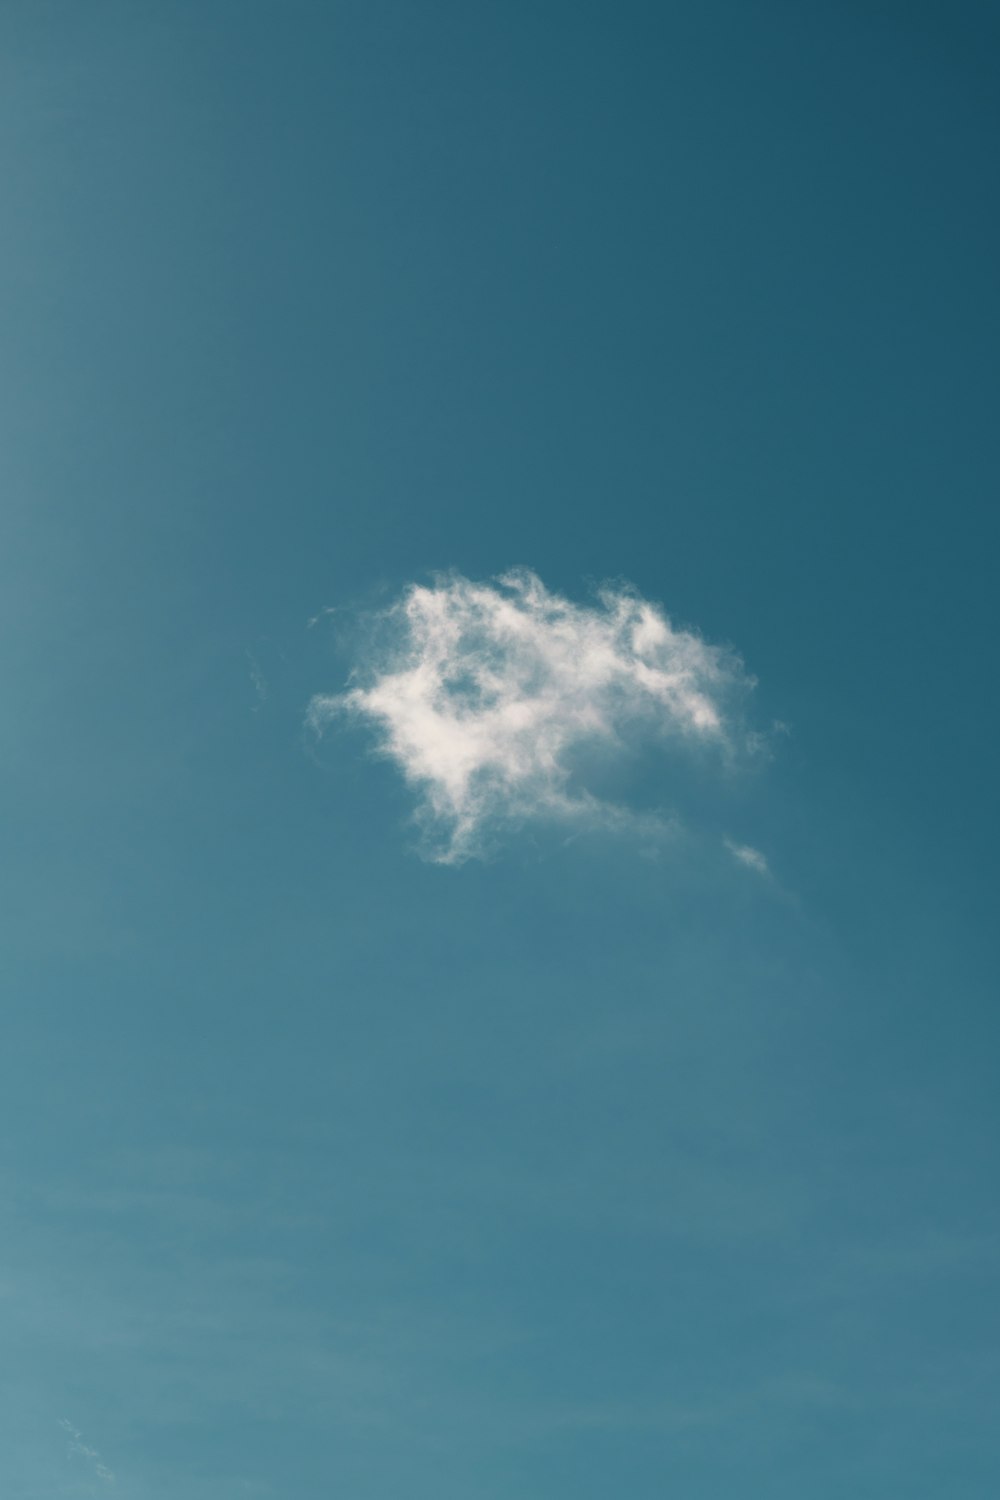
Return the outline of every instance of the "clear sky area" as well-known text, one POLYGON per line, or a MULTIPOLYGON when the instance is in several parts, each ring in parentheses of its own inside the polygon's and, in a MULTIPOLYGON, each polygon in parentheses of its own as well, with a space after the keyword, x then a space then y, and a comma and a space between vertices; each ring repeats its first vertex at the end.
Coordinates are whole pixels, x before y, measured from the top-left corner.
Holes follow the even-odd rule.
POLYGON ((995 1500, 1000 1491, 1000 1024, 997 1013, 997 750, 1000 8, 973 0, 91 0, 0 2, 0 1387, 0 1497, 31 1500, 995 1500))

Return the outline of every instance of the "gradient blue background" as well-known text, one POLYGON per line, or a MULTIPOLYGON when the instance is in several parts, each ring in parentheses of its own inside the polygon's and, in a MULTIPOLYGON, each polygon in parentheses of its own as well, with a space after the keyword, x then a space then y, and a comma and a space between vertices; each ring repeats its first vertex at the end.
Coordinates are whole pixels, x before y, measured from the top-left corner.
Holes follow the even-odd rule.
POLYGON ((0 21, 2 991, 0 1051, 0 1491, 12 1500, 115 1494, 123 1500, 510 1500, 778 1500, 993 1499, 1000 1492, 996 712, 999 10, 977 3, 468 3, 4 0, 0 21), (680 621, 736 646, 759 681, 754 716, 791 727, 757 775, 676 787, 652 756, 635 771, 635 805, 676 804, 706 840, 686 858, 645 859, 627 840, 516 838, 492 864, 436 869, 410 853, 410 795, 356 734, 310 746, 301 729, 309 694, 339 689, 351 662, 342 622, 441 567, 484 578, 517 563, 579 600, 592 580, 623 575, 680 621), (710 852, 724 833, 766 852, 772 883, 710 852), (70 1446, 65 1418, 117 1479, 70 1446))

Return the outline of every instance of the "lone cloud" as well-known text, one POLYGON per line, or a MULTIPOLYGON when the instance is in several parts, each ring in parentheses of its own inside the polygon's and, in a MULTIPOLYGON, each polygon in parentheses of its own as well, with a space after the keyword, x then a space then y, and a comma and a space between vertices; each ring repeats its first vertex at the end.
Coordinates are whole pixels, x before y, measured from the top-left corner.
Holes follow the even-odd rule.
POLYGON ((503 828, 537 819, 594 826, 635 826, 643 821, 627 809, 603 800, 570 775, 570 754, 591 742, 618 753, 651 737, 668 738, 693 752, 712 745, 732 753, 753 742, 737 728, 736 701, 752 684, 736 655, 675 627, 661 610, 625 586, 604 587, 591 605, 578 605, 547 590, 535 573, 517 569, 490 583, 474 583, 456 574, 441 577, 431 586, 413 585, 381 618, 380 644, 352 676, 353 685, 341 694, 316 696, 309 705, 308 722, 317 732, 344 715, 375 727, 379 751, 393 761, 419 796, 417 817, 425 833, 427 858, 453 864, 480 855, 503 828))

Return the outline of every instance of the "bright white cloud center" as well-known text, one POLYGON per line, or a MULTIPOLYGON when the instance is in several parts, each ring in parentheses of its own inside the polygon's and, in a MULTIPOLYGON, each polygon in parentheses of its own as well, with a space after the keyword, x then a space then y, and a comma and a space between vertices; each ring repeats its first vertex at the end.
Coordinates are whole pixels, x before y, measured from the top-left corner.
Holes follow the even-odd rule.
POLYGON ((366 669, 354 672, 355 685, 343 694, 313 698, 308 716, 315 729, 346 713, 375 727, 380 751, 393 760, 419 796, 418 816, 428 836, 431 858, 453 863, 483 852, 485 841, 503 825, 541 818, 613 824, 629 814, 596 798, 572 771, 571 757, 589 744, 620 751, 652 735, 667 736, 693 749, 712 743, 733 748, 734 732, 726 707, 748 682, 738 658, 686 631, 675 629, 662 611, 625 587, 603 588, 593 605, 581 606, 548 591, 533 572, 515 571, 484 585, 451 575, 430 586, 412 586, 385 617, 389 632, 366 669))

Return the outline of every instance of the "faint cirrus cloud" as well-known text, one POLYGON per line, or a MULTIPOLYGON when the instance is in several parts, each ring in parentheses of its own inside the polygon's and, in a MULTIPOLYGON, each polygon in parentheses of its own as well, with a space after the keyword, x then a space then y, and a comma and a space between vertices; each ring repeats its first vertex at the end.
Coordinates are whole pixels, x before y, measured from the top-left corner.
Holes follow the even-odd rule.
POLYGON ((693 756, 712 750, 727 760, 759 750, 762 738, 745 730, 739 708, 753 684, 737 654, 673 625, 663 610, 624 584, 605 585, 590 604, 578 604, 547 589, 537 575, 521 568, 482 584, 453 573, 407 589, 399 600, 378 616, 373 645, 344 692, 314 696, 306 720, 316 732, 345 717, 374 729, 378 752, 393 762, 417 795, 424 857, 448 865, 485 855, 502 833, 536 820, 578 827, 666 831, 672 821, 660 814, 641 813, 599 794, 587 781, 583 753, 592 748, 613 759, 651 742, 669 743, 693 756))
POLYGON ((738 843, 726 837, 723 842, 732 856, 737 862, 763 876, 770 876, 770 865, 765 855, 752 846, 738 843))
POLYGON ((103 1461, 99 1452, 84 1442, 82 1432, 78 1429, 67 1418, 60 1418, 58 1425, 68 1434, 70 1441, 68 1456, 82 1458, 87 1464, 96 1478, 112 1485, 115 1481, 115 1474, 103 1461))

